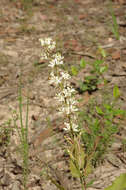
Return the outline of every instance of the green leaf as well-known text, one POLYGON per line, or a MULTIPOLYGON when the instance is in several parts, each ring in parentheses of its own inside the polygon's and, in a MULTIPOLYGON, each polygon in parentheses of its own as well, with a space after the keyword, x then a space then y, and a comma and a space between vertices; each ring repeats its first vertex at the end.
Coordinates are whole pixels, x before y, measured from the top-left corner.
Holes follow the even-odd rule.
POLYGON ((100 73, 105 73, 103 72, 107 71, 107 66, 104 66, 100 68, 100 73))
POLYGON ((104 114, 100 107, 96 106, 96 110, 99 115, 103 115, 104 114))
POLYGON ((104 189, 105 190, 126 190, 126 173, 122 174, 113 181, 112 185, 104 189))
POLYGON ((101 60, 95 60, 94 63, 94 65, 98 65, 97 66, 103 63, 105 61, 101 60))
POLYGON ((69 152, 68 152, 70 156, 70 166, 71 174, 75 177, 80 177, 81 173, 81 169, 85 168, 84 167, 85 159, 85 153, 80 141, 80 136, 76 137, 74 137, 74 143, 71 145, 71 149, 69 149, 69 152))
POLYGON ((111 110, 112 108, 112 106, 108 104, 104 104, 104 108, 108 109, 106 110, 111 110))
POLYGON ((86 185, 87 188, 91 186, 94 182, 96 180, 93 179, 87 184, 86 185))
POLYGON ((80 177, 80 173, 78 169, 76 167, 73 161, 74 160, 70 160, 70 170, 73 177, 79 178, 80 177))
POLYGON ((117 85, 115 85, 113 91, 113 96, 115 99, 119 98, 120 94, 120 93, 119 89, 117 85))
POLYGON ((91 161, 87 161, 88 163, 86 165, 86 171, 85 176, 88 176, 92 171, 92 166, 90 162, 91 161))
POLYGON ((90 82, 92 80, 97 80, 97 77, 92 75, 88 75, 90 76, 86 76, 85 79, 86 82, 90 82))
POLYGON ((126 112, 125 110, 117 109, 118 110, 114 110, 114 115, 120 115, 125 116, 126 112))
POLYGON ((85 67, 87 63, 83 58, 82 58, 80 62, 80 66, 81 68, 85 68, 85 67))
POLYGON ((106 52, 103 48, 99 46, 98 49, 100 53, 102 56, 103 57, 105 58, 107 56, 106 52))
POLYGON ((83 92, 88 90, 88 86, 82 82, 79 83, 80 87, 80 88, 83 92))
POLYGON ((67 153, 69 154, 71 160, 75 160, 75 158, 71 150, 69 149, 67 149, 67 153))
POLYGON ((113 23, 111 27, 112 29, 112 31, 118 41, 120 39, 119 30, 119 28, 116 17, 112 8, 112 5, 110 5, 110 12, 112 17, 112 21, 113 23))
POLYGON ((72 75, 76 76, 78 73, 78 68, 75 66, 71 66, 71 69, 72 75))
POLYGON ((85 155, 84 150, 81 145, 80 142, 76 141, 75 146, 75 157, 79 167, 79 169, 82 169, 84 167, 84 163, 85 155))

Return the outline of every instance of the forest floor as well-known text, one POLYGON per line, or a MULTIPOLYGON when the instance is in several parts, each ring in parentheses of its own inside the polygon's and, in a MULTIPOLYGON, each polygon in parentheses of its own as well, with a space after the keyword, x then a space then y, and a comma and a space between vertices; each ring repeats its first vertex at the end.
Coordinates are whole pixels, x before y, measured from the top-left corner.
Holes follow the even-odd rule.
MULTIPOLYGON (((7 123, 12 116, 10 109, 18 110, 18 88, 20 85, 19 79, 21 74, 22 80, 22 93, 24 98, 23 119, 25 119, 26 109, 26 98, 28 95, 29 101, 29 142, 30 146, 29 159, 29 173, 28 190, 56 190, 55 185, 41 176, 45 161, 57 170, 52 171, 54 177, 67 189, 80 189, 78 180, 72 179, 68 166, 68 159, 63 152, 65 144, 62 118, 59 118, 57 111, 56 113, 55 89, 48 83, 49 71, 48 64, 41 60, 41 53, 42 49, 39 40, 41 38, 50 37, 57 41, 59 50, 64 56, 64 63, 69 68, 73 65, 78 65, 82 57, 87 61, 99 60, 101 55, 98 52, 99 44, 106 51, 107 55, 105 61, 109 68, 105 76, 109 82, 108 87, 110 95, 112 93, 112 89, 116 84, 119 88, 121 93, 120 102, 120 107, 126 110, 126 19, 126 3, 122 0, 113 1, 112 6, 119 28, 120 40, 117 40, 111 30, 112 18, 109 9, 110 1, 106 0, 34 0, 31 4, 25 1, 7 0, 0 0, 0 90, 0 123, 1 127, 7 123), (50 118, 52 127, 54 131, 53 135, 47 127, 47 119, 50 118)), ((0 135, 0 190, 22 190, 22 161, 20 153, 16 148, 18 143, 17 135, 14 131, 10 140, 9 146, 5 146, 4 137, 0 135)), ((126 121, 124 121, 124 127, 119 139, 114 143, 114 151, 110 152, 104 163, 98 166, 91 176, 96 180, 88 190, 101 190, 111 184, 114 179, 126 170, 126 156, 121 149, 121 138, 125 137, 126 131, 126 121)), ((92 96, 98 96, 99 90, 90 93, 78 93, 78 96, 85 100, 84 106, 92 96)), ((72 81, 76 86, 78 78, 74 76, 72 81)), ((84 70, 84 73, 81 73, 82 81, 85 74, 89 70, 84 70)), ((13 128, 13 122, 11 122, 10 127, 13 128)))

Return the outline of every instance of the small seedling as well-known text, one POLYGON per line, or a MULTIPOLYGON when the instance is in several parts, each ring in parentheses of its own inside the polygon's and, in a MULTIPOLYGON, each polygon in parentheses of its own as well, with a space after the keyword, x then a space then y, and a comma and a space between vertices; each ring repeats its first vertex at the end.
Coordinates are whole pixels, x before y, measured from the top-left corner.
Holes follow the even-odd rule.
POLYGON ((82 58, 80 62, 80 64, 77 68, 77 66, 72 66, 71 69, 71 74, 75 76, 78 75, 79 71, 81 71, 81 70, 86 68, 87 65, 90 66, 90 74, 88 76, 84 76, 84 79, 80 80, 79 82, 79 86, 78 90, 81 94, 82 93, 86 91, 90 92, 88 93, 92 93, 92 92, 97 90, 98 89, 98 85, 104 82, 105 84, 106 80, 104 78, 103 73, 107 71, 107 65, 105 65, 103 60, 99 60, 99 59, 94 61, 94 62, 90 63, 92 62, 87 62, 82 58))

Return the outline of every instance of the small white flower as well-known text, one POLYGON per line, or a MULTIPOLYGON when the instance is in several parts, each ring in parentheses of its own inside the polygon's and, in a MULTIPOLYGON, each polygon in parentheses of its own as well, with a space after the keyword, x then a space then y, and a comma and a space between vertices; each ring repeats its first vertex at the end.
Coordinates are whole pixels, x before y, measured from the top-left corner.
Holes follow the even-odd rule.
POLYGON ((50 74, 50 77, 51 75, 49 82, 51 84, 55 84, 56 86, 62 82, 61 78, 57 76, 56 77, 52 71, 50 74))
POLYGON ((73 93, 75 93, 75 89, 74 89, 71 87, 67 86, 67 87, 63 89, 62 93, 63 93, 65 97, 69 97, 72 96, 73 93))
POLYGON ((39 39, 40 42, 42 47, 47 46, 47 47, 49 50, 53 50, 55 48, 56 44, 51 38, 46 38, 44 39, 39 39))
POLYGON ((76 106, 78 102, 76 101, 74 97, 65 97, 63 93, 61 92, 59 92, 56 96, 55 98, 60 102, 64 103, 65 104, 67 105, 65 106, 71 106, 69 105, 76 106))
POLYGON ((45 40, 45 44, 50 45, 52 41, 52 39, 50 38, 46 38, 45 40))
POLYGON ((76 106, 72 105, 65 105, 59 108, 59 112, 67 115, 73 114, 74 112, 78 111, 78 108, 76 106))
POLYGON ((60 93, 56 94, 55 100, 56 99, 60 102, 65 102, 65 97, 61 94, 63 93, 60 93))
POLYGON ((42 61, 44 59, 48 59, 48 54, 46 53, 42 53, 41 56, 42 61))
POLYGON ((78 108, 77 107, 73 105, 69 105, 69 112, 72 113, 79 111, 78 110, 78 108))
POLYGON ((55 42, 52 42, 52 44, 48 45, 48 49, 52 50, 55 49, 55 44, 56 46, 55 42))
POLYGON ((57 53, 52 56, 58 61, 60 61, 64 59, 63 55, 62 57, 60 53, 57 53))
POLYGON ((75 97, 71 97, 66 99, 66 103, 69 105, 77 105, 77 101, 73 98, 75 97))
POLYGON ((72 77, 66 72, 62 72, 64 71, 60 72, 61 75, 64 80, 68 80, 72 77))
MULTIPOLYGON (((78 125, 77 125, 74 123, 72 123, 72 128, 74 132, 78 132, 78 125)), ((65 122, 64 124, 65 126, 64 130, 66 131, 70 131, 70 124, 65 122)))
POLYGON ((55 61, 53 60, 51 60, 49 65, 48 66, 53 68, 54 66, 55 68, 55 61))
POLYGON ((45 45, 45 41, 43 39, 39 39, 39 40, 41 44, 41 46, 44 46, 45 45))
POLYGON ((62 128, 66 131, 70 131, 70 124, 65 122, 65 124, 64 122, 65 128, 62 128))
POLYGON ((56 66, 57 65, 62 65, 63 63, 63 61, 61 60, 59 60, 55 58, 56 59, 53 59, 51 60, 49 65, 48 66, 52 67, 52 68, 56 66))

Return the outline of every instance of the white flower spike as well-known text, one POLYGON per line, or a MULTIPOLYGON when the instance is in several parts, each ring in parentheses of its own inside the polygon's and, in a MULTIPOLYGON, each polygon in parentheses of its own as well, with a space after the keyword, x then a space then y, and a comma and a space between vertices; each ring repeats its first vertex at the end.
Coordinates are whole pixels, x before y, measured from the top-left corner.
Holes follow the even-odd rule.
POLYGON ((56 43, 50 38, 46 38, 44 39, 40 39, 41 45, 43 48, 43 52, 41 56, 42 58, 47 59, 49 60, 49 64, 48 66, 52 68, 52 70, 50 74, 49 82, 50 84, 54 84, 56 87, 57 90, 58 88, 59 93, 57 93, 55 99, 59 101, 61 105, 60 106, 58 110, 59 110, 59 114, 63 114, 66 116, 66 120, 69 120, 69 122, 64 122, 65 127, 64 130, 66 131, 70 131, 72 126, 72 130, 75 132, 78 132, 77 118, 77 114, 76 113, 78 110, 77 106, 77 102, 74 97, 76 91, 75 90, 75 89, 70 86, 70 84, 69 80, 71 77, 68 72, 62 70, 59 66, 63 65, 63 61, 64 57, 59 53, 57 53, 53 55, 51 55, 56 46, 56 43))

